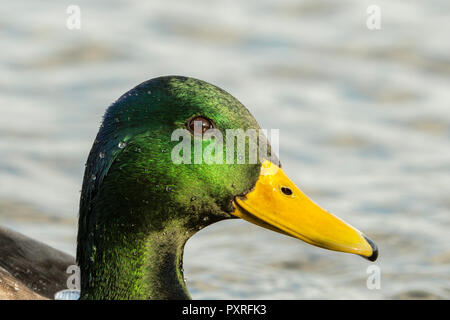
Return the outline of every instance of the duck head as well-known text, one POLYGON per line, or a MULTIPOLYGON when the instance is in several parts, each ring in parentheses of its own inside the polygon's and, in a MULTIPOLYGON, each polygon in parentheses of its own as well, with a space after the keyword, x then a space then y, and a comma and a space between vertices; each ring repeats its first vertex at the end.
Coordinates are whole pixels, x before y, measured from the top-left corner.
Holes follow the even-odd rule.
MULTIPOLYGON (((264 137, 258 135, 256 148, 265 155, 252 162, 250 152, 240 157, 238 139, 226 133, 233 129, 237 132, 258 132, 259 125, 250 113, 238 100, 218 87, 196 79, 176 76, 167 76, 146 81, 123 95, 108 108, 87 161, 80 204, 77 258, 81 271, 82 299, 182 299, 190 298, 183 279, 182 259, 184 245, 188 238, 205 226, 224 219, 241 218, 265 228, 297 238, 318 247, 360 255, 372 261, 378 256, 375 244, 354 228, 312 202, 285 174, 264 137), (214 161, 205 156, 208 149, 214 161)), ((247 150, 253 148, 249 138, 241 141, 247 150)))

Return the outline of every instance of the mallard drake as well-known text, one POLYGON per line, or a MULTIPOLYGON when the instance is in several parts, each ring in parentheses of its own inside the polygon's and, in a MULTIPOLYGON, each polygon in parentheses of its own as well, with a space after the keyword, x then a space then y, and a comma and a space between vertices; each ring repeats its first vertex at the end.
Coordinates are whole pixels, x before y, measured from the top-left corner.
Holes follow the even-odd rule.
MULTIPOLYGON (((249 155, 238 158, 238 143, 226 135, 226 130, 260 130, 259 125, 246 108, 235 98, 220 88, 200 80, 178 76, 165 76, 143 82, 123 95, 107 109, 104 119, 87 160, 80 203, 77 245, 77 261, 81 274, 81 299, 190 299, 183 275, 183 252, 186 241, 199 230, 213 223, 226 219, 241 218, 260 226, 304 241, 318 247, 360 255, 372 261, 377 258, 378 252, 376 245, 359 231, 312 202, 287 176, 266 141, 258 140, 258 146, 265 145, 265 157, 252 162, 249 155), (195 153, 199 145, 202 151, 211 146, 227 146, 226 152, 232 151, 231 157, 219 148, 211 153, 215 159, 228 159, 208 163, 195 153), (189 142, 183 146, 195 146, 191 149, 180 149, 180 136, 173 136, 177 129, 185 132, 189 142), (206 135, 209 129, 215 129, 216 135, 206 135), (182 161, 174 160, 174 156, 182 156, 182 161)), ((42 263, 27 255, 14 263, 42 263)), ((3 261, 8 259, 8 249, 1 251, 3 261)), ((74 261, 65 256, 62 265, 68 265, 74 261)), ((244 139, 244 145, 249 148, 250 140, 244 139)), ((60 275, 66 276, 64 268, 60 268, 60 275)))

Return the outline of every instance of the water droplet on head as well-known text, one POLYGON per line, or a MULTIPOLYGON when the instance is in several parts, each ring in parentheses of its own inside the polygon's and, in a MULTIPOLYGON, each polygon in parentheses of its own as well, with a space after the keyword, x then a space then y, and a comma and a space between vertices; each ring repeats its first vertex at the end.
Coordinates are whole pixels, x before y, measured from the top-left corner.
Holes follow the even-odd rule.
POLYGON ((103 159, 105 156, 105 152, 100 152, 99 154, 99 158, 103 159))
POLYGON ((149 90, 148 89, 147 94, 151 94, 151 90, 149 90))
POLYGON ((120 143, 119 141, 118 147, 122 149, 126 147, 127 145, 127 143, 122 141, 120 143))
POLYGON ((97 177, 95 176, 97 175, 92 175, 91 178, 94 182, 95 181, 97 177))

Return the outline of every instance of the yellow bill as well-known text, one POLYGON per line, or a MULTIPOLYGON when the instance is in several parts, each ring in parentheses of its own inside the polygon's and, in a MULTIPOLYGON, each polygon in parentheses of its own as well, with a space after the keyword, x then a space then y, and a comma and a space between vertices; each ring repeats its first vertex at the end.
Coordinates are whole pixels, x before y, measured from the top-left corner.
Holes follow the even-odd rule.
POLYGON ((300 239, 310 244, 327 249, 360 255, 372 261, 377 260, 378 252, 376 245, 359 231, 339 218, 321 208, 306 196, 287 176, 282 169, 269 161, 265 160, 262 166, 261 174, 253 190, 244 196, 234 198, 234 210, 232 214, 262 227, 300 239))

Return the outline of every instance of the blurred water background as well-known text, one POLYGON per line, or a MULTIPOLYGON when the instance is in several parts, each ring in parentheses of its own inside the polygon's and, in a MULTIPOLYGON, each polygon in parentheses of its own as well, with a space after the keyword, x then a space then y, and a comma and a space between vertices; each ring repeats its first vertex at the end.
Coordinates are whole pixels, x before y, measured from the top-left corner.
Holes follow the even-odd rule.
POLYGON ((143 81, 161 75, 175 74, 196 77, 220 86, 244 103, 264 128, 280 128, 280 157, 286 172, 315 201, 366 233, 380 246, 381 290, 369 290, 366 286, 368 262, 356 256, 323 250, 240 221, 221 222, 200 232, 188 242, 185 253, 185 274, 193 299, 261 299, 429 299, 450 298, 450 76, 450 2, 444 0, 428 1, 288 1, 211 1, 207 0, 177 1, 20 1, 8 2, 0 0, 0 223, 74 255, 79 194, 85 162, 105 109, 123 93, 143 81), (366 28, 367 7, 373 3, 381 8, 381 30, 371 31, 366 28), (81 30, 66 29, 67 7, 73 3, 81 7, 81 30))

